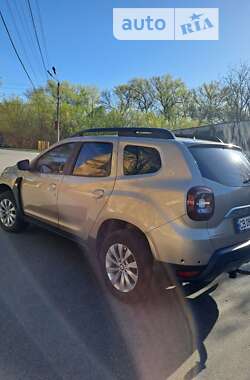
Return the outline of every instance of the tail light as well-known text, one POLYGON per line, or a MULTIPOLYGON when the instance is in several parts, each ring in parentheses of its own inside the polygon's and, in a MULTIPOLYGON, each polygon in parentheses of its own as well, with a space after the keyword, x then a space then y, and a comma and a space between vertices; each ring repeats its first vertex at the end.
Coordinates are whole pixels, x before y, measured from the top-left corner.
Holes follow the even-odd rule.
POLYGON ((210 188, 202 187, 193 187, 188 191, 186 204, 187 208, 187 213, 189 217, 193 220, 201 221, 202 220, 207 220, 211 218, 213 214, 215 205, 213 192, 210 188))
POLYGON ((196 277, 202 272, 198 271, 177 271, 176 273, 178 277, 182 278, 183 279, 193 279, 191 278, 196 277))

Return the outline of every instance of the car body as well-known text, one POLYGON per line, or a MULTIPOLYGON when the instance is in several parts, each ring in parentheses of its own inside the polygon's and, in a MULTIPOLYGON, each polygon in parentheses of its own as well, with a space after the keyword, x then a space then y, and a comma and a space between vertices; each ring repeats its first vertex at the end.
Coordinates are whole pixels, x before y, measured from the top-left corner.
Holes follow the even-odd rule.
POLYGON ((250 164, 239 147, 218 142, 181 138, 177 138, 168 130, 115 128, 112 135, 86 135, 69 138, 51 147, 39 155, 30 163, 24 161, 13 167, 5 169, 0 178, 0 218, 2 227, 7 230, 16 230, 15 225, 8 228, 3 222, 8 216, 3 206, 4 194, 12 194, 12 204, 16 209, 14 217, 18 216, 18 220, 38 222, 76 239, 88 246, 94 241, 102 262, 102 268, 105 273, 107 284, 114 293, 125 298, 138 291, 149 279, 153 262, 157 261, 172 268, 181 281, 196 282, 209 282, 223 272, 231 272, 250 259, 250 164), (117 261, 119 272, 115 274, 114 261, 117 261), (134 278, 131 287, 127 286, 130 278, 134 278), (117 275, 121 284, 117 284, 117 275))

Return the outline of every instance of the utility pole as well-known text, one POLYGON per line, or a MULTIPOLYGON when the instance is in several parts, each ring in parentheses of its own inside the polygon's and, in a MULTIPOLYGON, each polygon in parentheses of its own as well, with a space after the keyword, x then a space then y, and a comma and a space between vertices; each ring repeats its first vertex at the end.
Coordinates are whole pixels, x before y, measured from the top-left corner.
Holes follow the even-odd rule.
POLYGON ((57 100, 56 113, 57 121, 56 119, 57 135, 57 140, 59 143, 60 139, 60 83, 58 80, 57 85, 57 100))
POLYGON ((57 78, 56 70, 54 66, 52 67, 53 75, 48 69, 47 71, 50 76, 53 80, 57 82, 57 97, 56 110, 56 114, 55 127, 57 131, 57 140, 59 143, 60 139, 60 82, 57 78))

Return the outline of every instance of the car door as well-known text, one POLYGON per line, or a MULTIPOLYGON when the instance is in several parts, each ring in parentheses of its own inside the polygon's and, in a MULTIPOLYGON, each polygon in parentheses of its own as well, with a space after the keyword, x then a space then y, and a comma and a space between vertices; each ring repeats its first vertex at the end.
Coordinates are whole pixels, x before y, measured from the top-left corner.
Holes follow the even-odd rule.
POLYGON ((96 219, 108 200, 113 190, 116 176, 117 140, 112 142, 100 141, 92 141, 84 142, 81 147, 74 166, 70 175, 64 176, 58 196, 59 222, 60 228, 79 236, 83 239, 87 239, 88 234, 96 219))
POLYGON ((37 218, 54 225, 58 225, 58 214, 57 201, 58 191, 60 187, 67 164, 74 153, 75 143, 66 143, 58 146, 45 153, 36 160, 32 166, 31 171, 25 172, 22 183, 21 194, 23 204, 24 212, 27 215, 37 218))

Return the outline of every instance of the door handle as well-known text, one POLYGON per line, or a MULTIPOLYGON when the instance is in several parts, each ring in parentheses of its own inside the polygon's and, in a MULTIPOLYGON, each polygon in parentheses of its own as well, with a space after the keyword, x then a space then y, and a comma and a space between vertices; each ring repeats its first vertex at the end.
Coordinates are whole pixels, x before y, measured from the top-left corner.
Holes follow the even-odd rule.
POLYGON ((55 191, 57 187, 57 185, 55 184, 50 184, 48 188, 49 191, 55 191))
POLYGON ((94 193, 92 193, 95 198, 98 199, 102 198, 104 195, 104 190, 102 189, 97 189, 92 192, 94 193))

